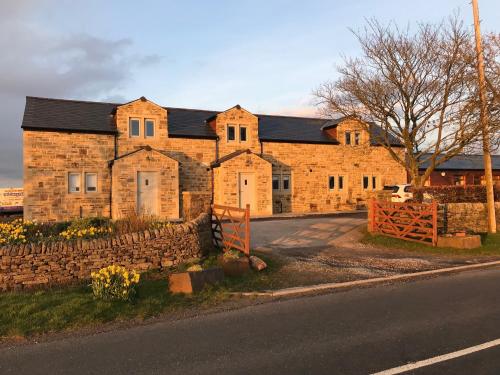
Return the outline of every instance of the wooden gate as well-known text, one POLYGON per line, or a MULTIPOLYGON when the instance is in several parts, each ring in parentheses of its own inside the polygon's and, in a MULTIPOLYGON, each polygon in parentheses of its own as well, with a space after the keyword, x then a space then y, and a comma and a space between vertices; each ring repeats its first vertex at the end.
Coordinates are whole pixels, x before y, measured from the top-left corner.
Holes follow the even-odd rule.
POLYGON ((249 218, 250 212, 250 207, 248 204, 245 209, 218 205, 211 205, 212 228, 214 241, 215 245, 223 249, 224 252, 234 249, 239 250, 249 257, 250 253, 250 222, 249 218))
POLYGON ((436 245, 437 241, 437 233, 438 225, 437 220, 438 216, 437 207, 437 202, 433 201, 431 204, 419 203, 405 203, 383 202, 373 199, 370 201, 369 214, 369 230, 373 233, 379 233, 388 236, 410 241, 436 245))

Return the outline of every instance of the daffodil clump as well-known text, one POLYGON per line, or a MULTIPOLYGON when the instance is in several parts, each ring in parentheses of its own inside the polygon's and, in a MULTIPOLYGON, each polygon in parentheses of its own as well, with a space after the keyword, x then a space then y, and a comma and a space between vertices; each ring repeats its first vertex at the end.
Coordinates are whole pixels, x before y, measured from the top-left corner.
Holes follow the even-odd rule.
POLYGON ((27 229, 24 224, 22 219, 17 219, 10 222, 0 223, 0 245, 26 243, 27 241, 27 229))
POLYGON ((87 228, 74 228, 70 227, 66 230, 62 231, 59 235, 62 239, 70 240, 80 238, 88 238, 101 237, 107 234, 111 234, 114 230, 110 227, 99 227, 91 226, 87 228))
POLYGON ((129 272, 125 267, 113 265, 101 269, 97 272, 91 272, 93 297, 105 300, 119 300, 128 301, 132 299, 136 293, 136 287, 139 282, 140 276, 135 270, 129 272))

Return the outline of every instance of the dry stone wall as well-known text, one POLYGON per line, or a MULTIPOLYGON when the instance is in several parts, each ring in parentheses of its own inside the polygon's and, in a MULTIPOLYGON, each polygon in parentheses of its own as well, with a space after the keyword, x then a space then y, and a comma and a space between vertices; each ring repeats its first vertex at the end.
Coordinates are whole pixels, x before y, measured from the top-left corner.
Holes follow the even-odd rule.
POLYGON ((126 234, 109 238, 35 244, 28 244, 0 247, 0 289, 4 290, 63 284, 89 279, 91 272, 112 264, 120 265, 141 271, 166 268, 183 262, 189 259, 201 257, 213 248, 210 218, 208 214, 202 214, 193 221, 183 224, 176 224, 163 229, 147 230, 143 232, 126 234))
MULTIPOLYGON (((442 205, 444 207, 443 214, 445 217, 445 228, 449 234, 451 233, 463 231, 477 233, 484 233, 488 231, 487 220, 487 208, 485 203, 450 203, 442 205)), ((500 202, 495 202, 495 207, 497 226, 500 226, 500 202)))

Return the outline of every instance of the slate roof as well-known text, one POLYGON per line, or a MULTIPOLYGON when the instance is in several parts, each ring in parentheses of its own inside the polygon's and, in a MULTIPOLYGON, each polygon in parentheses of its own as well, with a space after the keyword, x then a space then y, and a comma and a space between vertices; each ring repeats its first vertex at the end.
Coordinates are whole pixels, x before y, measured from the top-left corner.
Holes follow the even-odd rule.
MULTIPOLYGON (((441 164, 434 169, 439 170, 483 170, 484 166, 483 155, 468 155, 460 154, 441 164)), ((492 155, 492 165, 494 170, 500 170, 500 155, 492 155)), ((424 154, 421 159, 426 160, 420 167, 420 169, 426 169, 430 163, 427 160, 430 158, 431 154, 424 154)))
MULTIPOLYGON (((31 97, 27 96, 22 129, 64 131, 94 133, 115 134, 117 129, 112 121, 112 113, 120 103, 108 103, 31 97)), ((340 120, 283 116, 277 116, 256 114, 259 120, 259 136, 262 141, 331 144, 338 144, 338 141, 327 136, 322 129, 323 126, 335 126, 340 120)), ((169 137, 216 139, 217 136, 211 127, 206 124, 207 119, 211 118, 221 112, 204 110, 164 107, 168 112, 168 123, 169 137)), ((396 138, 392 137, 391 141, 393 145, 400 145, 396 138)), ((373 124, 372 131, 379 132, 380 128, 373 124)))

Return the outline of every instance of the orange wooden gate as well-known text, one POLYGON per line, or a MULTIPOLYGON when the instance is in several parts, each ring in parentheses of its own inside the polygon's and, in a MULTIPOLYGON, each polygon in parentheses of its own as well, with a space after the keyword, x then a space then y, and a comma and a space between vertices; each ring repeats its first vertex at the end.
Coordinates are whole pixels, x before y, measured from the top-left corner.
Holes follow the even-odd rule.
POLYGON ((241 251, 248 256, 250 255, 250 207, 248 204, 245 209, 218 205, 211 205, 212 221, 212 228, 214 241, 215 245, 222 248, 224 252, 234 249, 241 251))
POLYGON ((379 233, 388 236, 410 241, 436 245, 437 241, 437 231, 438 225, 437 220, 438 216, 437 209, 437 202, 433 201, 431 204, 419 203, 405 203, 383 202, 373 199, 370 201, 369 214, 369 230, 373 233, 379 233))

